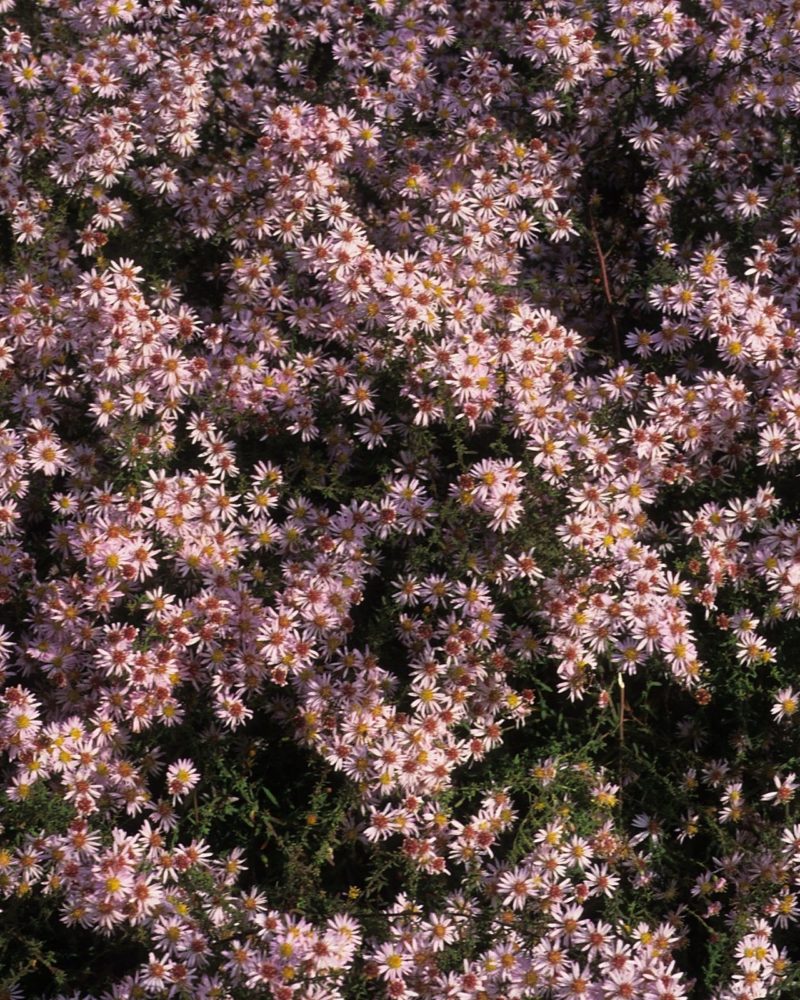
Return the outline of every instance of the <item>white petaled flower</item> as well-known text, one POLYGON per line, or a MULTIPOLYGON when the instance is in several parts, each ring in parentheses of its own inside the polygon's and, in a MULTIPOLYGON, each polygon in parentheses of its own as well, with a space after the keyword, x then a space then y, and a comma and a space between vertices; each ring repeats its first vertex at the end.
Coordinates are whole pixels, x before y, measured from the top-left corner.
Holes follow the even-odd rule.
POLYGON ((185 796, 197 785, 200 776, 190 759, 180 759, 169 766, 166 777, 168 789, 174 801, 185 796))

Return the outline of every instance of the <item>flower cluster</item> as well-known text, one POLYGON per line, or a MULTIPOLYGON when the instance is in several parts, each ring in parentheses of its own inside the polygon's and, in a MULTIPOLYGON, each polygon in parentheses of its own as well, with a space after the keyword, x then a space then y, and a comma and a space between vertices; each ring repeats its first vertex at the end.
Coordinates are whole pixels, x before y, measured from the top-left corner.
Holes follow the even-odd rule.
MULTIPOLYGON (((95 992, 104 998, 273 996, 279 1000, 335 1000, 374 987, 390 997, 684 1000, 698 972, 683 961, 724 934, 731 954, 710 960, 698 989, 726 1000, 776 995, 790 965, 781 935, 797 924, 796 681, 785 664, 800 606, 800 510, 792 490, 800 448, 800 216, 795 119, 800 108, 797 4, 791 0, 467 0, 211 0, 199 7, 179 0, 0 0, 0 751, 7 845, 0 847, 0 895, 55 899, 63 924, 147 950, 95 992), (353 856, 375 866, 384 913, 352 906, 361 888, 309 913, 248 883, 243 849, 215 845, 208 814, 219 800, 255 824, 254 776, 222 779, 220 760, 262 740, 308 755, 342 791, 341 819, 353 856), (636 775, 622 761, 637 714, 729 697, 739 714, 728 744, 687 715, 674 729, 689 749, 680 807, 628 814, 636 775), (593 762, 521 764, 556 713, 613 736, 593 762), (712 850, 682 882, 667 860, 704 825, 712 850), (748 710, 769 728, 775 761, 744 766, 748 710), (46 806, 57 818, 45 828, 30 819, 46 806)), ((37 957, 8 973, 8 988, 28 986, 37 957)))

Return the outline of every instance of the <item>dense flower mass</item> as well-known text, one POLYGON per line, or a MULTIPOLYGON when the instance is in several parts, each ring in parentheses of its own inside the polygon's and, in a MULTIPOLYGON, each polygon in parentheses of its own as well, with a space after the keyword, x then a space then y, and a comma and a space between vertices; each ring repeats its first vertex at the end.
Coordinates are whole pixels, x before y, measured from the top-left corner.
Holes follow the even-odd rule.
POLYGON ((1 941, 0 997, 340 1000, 375 997, 439 1000, 742 1000, 795 995, 800 883, 796 650, 800 609, 800 179, 800 3, 792 0, 111 0, 0 0, 0 743, 3 799, 0 890, 10 931, 1 941))

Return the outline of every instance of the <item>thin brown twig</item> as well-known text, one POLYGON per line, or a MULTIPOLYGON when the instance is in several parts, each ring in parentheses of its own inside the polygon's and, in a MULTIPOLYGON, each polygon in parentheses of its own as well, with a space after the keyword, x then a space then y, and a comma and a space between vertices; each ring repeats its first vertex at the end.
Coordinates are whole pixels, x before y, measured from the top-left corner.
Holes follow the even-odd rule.
POLYGON ((599 260, 604 293, 609 307, 609 313, 612 326, 615 357, 621 361, 621 346, 616 317, 614 310, 614 302, 611 292, 606 262, 606 256, 601 247, 590 202, 588 207, 590 228, 599 260))

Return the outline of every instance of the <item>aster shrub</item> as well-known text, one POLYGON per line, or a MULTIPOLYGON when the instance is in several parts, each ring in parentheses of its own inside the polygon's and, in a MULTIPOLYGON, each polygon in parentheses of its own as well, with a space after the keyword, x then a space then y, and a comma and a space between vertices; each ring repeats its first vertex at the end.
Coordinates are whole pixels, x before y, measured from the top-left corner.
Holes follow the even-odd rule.
POLYGON ((0 998, 64 1000, 379 1000, 753 1000, 800 995, 800 816, 797 811, 800 608, 800 127, 800 2, 784 0, 0 0, 0 998))

